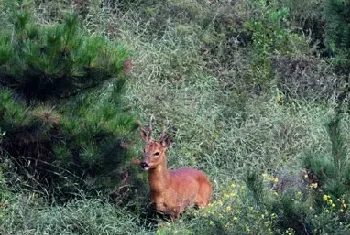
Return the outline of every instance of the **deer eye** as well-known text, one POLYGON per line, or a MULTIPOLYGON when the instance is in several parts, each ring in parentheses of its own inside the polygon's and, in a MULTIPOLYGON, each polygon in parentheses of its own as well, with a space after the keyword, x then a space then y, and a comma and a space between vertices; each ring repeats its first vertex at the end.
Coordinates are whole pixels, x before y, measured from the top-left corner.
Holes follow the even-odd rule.
POLYGON ((157 152, 153 154, 156 158, 157 157, 159 156, 159 152, 157 152))

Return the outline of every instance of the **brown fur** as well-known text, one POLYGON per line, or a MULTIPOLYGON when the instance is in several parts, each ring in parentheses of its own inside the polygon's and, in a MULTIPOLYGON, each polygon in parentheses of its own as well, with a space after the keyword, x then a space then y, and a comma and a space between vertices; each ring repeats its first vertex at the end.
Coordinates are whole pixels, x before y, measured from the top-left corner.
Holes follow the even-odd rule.
POLYGON ((148 178, 150 189, 150 197, 152 202, 156 204, 156 210, 168 215, 173 219, 177 219, 181 213, 188 207, 192 205, 203 207, 209 203, 212 191, 212 185, 202 171, 191 168, 185 168, 170 170, 167 169, 166 151, 170 145, 171 139, 162 135, 160 141, 153 141, 148 132, 141 128, 141 136, 147 143, 143 154, 143 158, 141 165, 144 169, 148 170, 148 178))

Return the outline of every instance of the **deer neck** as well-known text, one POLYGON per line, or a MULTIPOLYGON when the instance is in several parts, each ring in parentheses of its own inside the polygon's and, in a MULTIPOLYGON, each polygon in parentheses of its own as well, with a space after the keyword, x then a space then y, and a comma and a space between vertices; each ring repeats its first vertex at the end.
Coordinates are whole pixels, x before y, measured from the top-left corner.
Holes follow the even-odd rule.
POLYGON ((160 192, 169 187, 170 183, 170 176, 169 172, 167 168, 166 159, 164 159, 164 161, 156 167, 154 168, 149 169, 148 178, 151 191, 160 192))

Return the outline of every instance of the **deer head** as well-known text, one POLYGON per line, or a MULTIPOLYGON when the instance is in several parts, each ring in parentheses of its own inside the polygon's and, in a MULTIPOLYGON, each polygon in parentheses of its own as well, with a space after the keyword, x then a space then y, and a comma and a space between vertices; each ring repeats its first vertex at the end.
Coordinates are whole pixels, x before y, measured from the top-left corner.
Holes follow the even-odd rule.
POLYGON ((166 157, 165 153, 168 148, 169 148, 172 141, 172 139, 168 134, 167 136, 166 131, 165 127, 163 131, 160 135, 159 140, 153 140, 152 135, 152 124, 153 116, 151 116, 148 127, 142 128, 140 128, 140 133, 141 137, 146 143, 146 145, 144 149, 142 163, 141 161, 140 166, 145 170, 152 169, 150 168, 155 168, 161 164, 166 164, 166 157))

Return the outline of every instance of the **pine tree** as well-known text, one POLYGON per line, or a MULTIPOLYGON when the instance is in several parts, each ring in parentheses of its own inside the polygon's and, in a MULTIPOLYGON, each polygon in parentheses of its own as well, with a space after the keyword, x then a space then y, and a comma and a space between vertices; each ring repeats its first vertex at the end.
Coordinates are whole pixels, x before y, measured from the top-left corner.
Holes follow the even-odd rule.
POLYGON ((325 27, 325 42, 328 49, 330 53, 334 55, 338 65, 338 69, 342 72, 348 73, 350 70, 348 63, 350 58, 350 0, 326 0, 324 9, 325 27))
POLYGON ((94 36, 84 36, 79 27, 78 15, 74 14, 67 15, 63 24, 59 24, 47 27, 36 25, 31 18, 31 14, 26 3, 22 1, 9 4, 11 14, 14 33, 11 32, 3 33, 0 40, 0 82, 6 86, 13 88, 29 100, 36 99, 44 101, 54 97, 65 97, 75 93, 80 90, 95 86, 99 84, 103 81, 117 76, 122 72, 124 66, 124 62, 128 54, 127 50, 123 46, 114 44, 102 37, 94 36))
MULTIPOLYGON (((334 118, 327 125, 327 129, 331 144, 331 154, 329 155, 321 156, 316 153, 308 154, 305 159, 304 164, 309 173, 309 179, 320 189, 315 191, 316 194, 320 194, 317 202, 320 209, 322 205, 328 201, 322 199, 322 194, 327 195, 333 199, 333 201, 343 199, 349 200, 350 190, 350 165, 347 157, 347 153, 341 128, 341 114, 338 112, 334 118)), ((336 206, 341 207, 341 204, 335 204, 336 206)))
POLYGON ((31 1, 17 0, 7 2, 7 10, 10 15, 12 30, 0 30, 0 130, 5 133, 0 144, 2 149, 9 153, 19 166, 18 173, 33 179, 32 186, 50 189, 59 194, 72 193, 73 187, 83 188, 88 186, 87 179, 98 187, 115 186, 120 179, 119 174, 122 164, 129 155, 125 142, 130 134, 137 127, 137 123, 122 107, 122 92, 125 81, 124 68, 129 52, 123 45, 112 42, 101 36, 88 36, 80 29, 78 14, 68 14, 63 23, 47 26, 38 25, 31 17, 33 13, 31 1))

